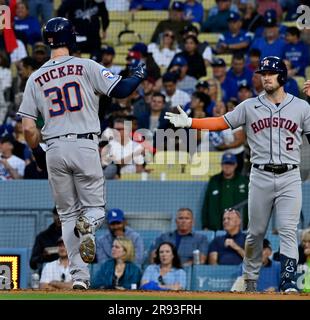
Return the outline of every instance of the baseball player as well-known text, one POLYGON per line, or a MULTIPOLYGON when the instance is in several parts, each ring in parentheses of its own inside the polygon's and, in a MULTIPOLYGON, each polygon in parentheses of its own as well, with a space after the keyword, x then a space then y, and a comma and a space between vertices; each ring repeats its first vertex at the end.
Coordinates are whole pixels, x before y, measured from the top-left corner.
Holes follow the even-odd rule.
POLYGON ((65 18, 57 17, 49 20, 43 28, 43 38, 45 42, 51 49, 51 58, 38 70, 32 74, 27 82, 22 103, 18 112, 23 118, 22 122, 26 141, 32 149, 37 147, 42 137, 47 146, 46 153, 46 158, 49 180, 53 195, 62 224, 62 234, 68 253, 74 289, 88 289, 90 276, 87 264, 93 261, 95 254, 95 231, 103 224, 105 213, 105 201, 104 180, 98 152, 98 135, 100 131, 100 125, 98 116, 99 94, 105 94, 112 97, 124 98, 131 94, 146 76, 145 66, 141 64, 134 69, 131 77, 124 79, 117 75, 113 75, 108 69, 92 60, 70 56, 70 51, 76 43, 76 37, 72 23, 65 18), (43 117, 44 123, 41 134, 36 127, 36 120, 40 113, 43 117))
POLYGON ((310 134, 310 105, 305 101, 285 92, 283 86, 287 80, 287 68, 280 58, 273 56, 267 56, 261 61, 260 68, 257 73, 261 74, 261 80, 265 92, 254 98, 247 99, 241 103, 232 111, 221 117, 212 118, 194 119, 189 118, 179 105, 178 107, 180 114, 166 113, 165 118, 177 127, 191 127, 196 129, 223 130, 229 128, 234 129, 240 126, 245 126, 249 145, 251 149, 251 158, 252 168, 250 176, 249 193, 249 220, 243 264, 243 275, 246 285, 246 291, 255 291, 261 263, 263 241, 273 209, 276 216, 280 238, 280 251, 281 275, 280 290, 285 292, 298 291, 295 281, 296 267, 298 258, 297 229, 301 208, 301 181, 299 169, 300 155, 300 146, 302 142, 302 134, 310 134))

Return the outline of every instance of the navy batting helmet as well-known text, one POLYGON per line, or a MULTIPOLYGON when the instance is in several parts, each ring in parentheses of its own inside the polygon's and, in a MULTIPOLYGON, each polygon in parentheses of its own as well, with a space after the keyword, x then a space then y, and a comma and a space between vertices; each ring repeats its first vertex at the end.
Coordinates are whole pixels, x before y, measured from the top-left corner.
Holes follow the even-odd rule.
POLYGON ((62 17, 56 17, 49 20, 43 28, 43 38, 45 43, 52 48, 66 47, 71 48, 76 44, 76 35, 73 24, 67 19, 62 17))
POLYGON ((267 71, 277 74, 278 74, 278 81, 281 86, 285 84, 287 81, 287 69, 285 64, 279 57, 275 56, 268 56, 264 58, 263 58, 260 64, 260 68, 255 72, 261 74, 267 71))

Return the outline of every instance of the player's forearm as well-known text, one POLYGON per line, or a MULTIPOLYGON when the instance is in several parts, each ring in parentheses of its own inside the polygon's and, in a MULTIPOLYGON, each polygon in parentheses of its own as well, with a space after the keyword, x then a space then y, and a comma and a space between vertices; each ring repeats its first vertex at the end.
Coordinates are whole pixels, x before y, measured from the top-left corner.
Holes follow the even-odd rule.
POLYGON ((111 92, 110 96, 115 98, 122 99, 128 97, 139 85, 142 81, 142 79, 135 76, 133 76, 128 78, 120 80, 117 84, 113 89, 111 92))
POLYGON ((229 128, 228 124, 225 121, 223 117, 213 117, 215 118, 209 117, 211 118, 204 118, 200 119, 194 118, 192 119, 192 123, 191 128, 196 129, 204 129, 212 131, 219 131, 224 130, 229 128))
POLYGON ((24 133, 25 139, 27 143, 31 148, 35 148, 39 145, 40 139, 40 133, 38 129, 36 128, 32 130, 24 130, 24 133))

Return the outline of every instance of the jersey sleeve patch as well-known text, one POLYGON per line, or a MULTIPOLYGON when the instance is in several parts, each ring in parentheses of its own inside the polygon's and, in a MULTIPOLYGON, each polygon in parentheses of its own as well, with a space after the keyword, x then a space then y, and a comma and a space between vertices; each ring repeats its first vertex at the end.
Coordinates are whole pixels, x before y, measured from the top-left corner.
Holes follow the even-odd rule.
POLYGON ((109 79, 111 80, 116 78, 118 76, 116 75, 115 75, 110 71, 107 69, 102 69, 101 72, 103 78, 109 79))

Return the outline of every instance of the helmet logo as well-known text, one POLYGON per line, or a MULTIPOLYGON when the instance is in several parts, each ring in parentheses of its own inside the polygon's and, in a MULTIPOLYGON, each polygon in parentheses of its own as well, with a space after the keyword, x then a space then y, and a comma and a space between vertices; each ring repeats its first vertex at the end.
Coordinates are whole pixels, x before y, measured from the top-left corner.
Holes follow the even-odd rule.
POLYGON ((47 41, 48 39, 48 43, 53 43, 53 38, 48 38, 47 41))
POLYGON ((269 60, 264 60, 263 62, 263 66, 269 66, 269 60))

